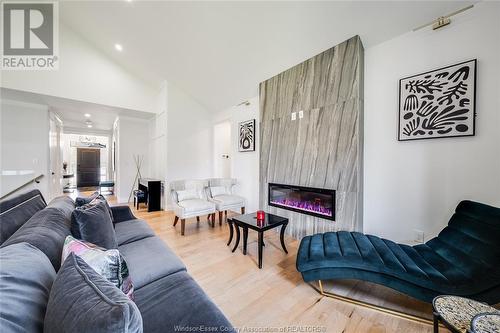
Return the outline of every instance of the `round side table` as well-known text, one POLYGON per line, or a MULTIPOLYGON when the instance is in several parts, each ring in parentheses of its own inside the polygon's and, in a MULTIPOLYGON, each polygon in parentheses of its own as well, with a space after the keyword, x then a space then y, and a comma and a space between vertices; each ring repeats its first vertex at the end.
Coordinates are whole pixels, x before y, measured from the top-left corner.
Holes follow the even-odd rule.
POLYGON ((475 316, 480 314, 491 313, 500 314, 500 311, 486 304, 463 297, 442 295, 435 297, 432 303, 433 307, 434 333, 438 333, 438 325, 440 320, 450 331, 457 333, 466 333, 470 331, 472 321, 475 316))
POLYGON ((472 320, 470 331, 472 333, 500 333, 500 313, 482 313, 484 314, 479 314, 475 316, 472 320))

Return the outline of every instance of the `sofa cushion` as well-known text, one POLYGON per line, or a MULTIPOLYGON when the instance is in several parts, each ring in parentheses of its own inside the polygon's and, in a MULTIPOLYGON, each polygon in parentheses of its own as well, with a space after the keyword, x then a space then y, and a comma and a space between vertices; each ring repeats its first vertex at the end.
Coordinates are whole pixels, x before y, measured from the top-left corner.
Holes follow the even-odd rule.
POLYGON ((117 243, 112 221, 105 203, 104 202, 100 202, 94 205, 85 205, 77 208, 73 211, 71 220, 71 232, 76 238, 84 240, 106 249, 110 249, 117 248, 117 243))
POLYGON ((110 215, 111 220, 114 221, 113 213, 105 197, 100 194, 99 194, 89 202, 82 205, 75 207, 78 209, 87 209, 100 203, 104 203, 105 206, 109 215, 110 215))
POLYGON ((103 202, 110 216, 112 222, 114 219, 113 213, 109 204, 105 198, 101 195, 99 195, 99 196, 90 202, 89 205, 95 205, 101 202, 103 202))
POLYGON ((58 273, 51 290, 44 322, 44 332, 91 332, 95 333, 122 332, 142 332, 142 318, 137 306, 124 295, 118 288, 94 271, 85 261, 74 254, 70 254, 58 273))
POLYGON ((210 189, 211 196, 214 197, 216 196, 229 194, 229 193, 226 188, 227 187, 221 186, 211 186, 210 189))
POLYGON ((135 295, 135 301, 142 315, 144 328, 144 331, 149 333, 174 332, 177 327, 193 327, 216 328, 218 332, 234 332, 232 325, 218 308, 208 297, 200 287, 187 272, 181 271, 153 282, 138 290, 135 295), (165 306, 165 304, 171 304, 176 306, 165 306))
POLYGON ((119 250, 126 260, 133 283, 136 290, 156 280, 173 273, 186 269, 185 266, 170 248, 158 237, 149 237, 144 239, 119 246, 119 250))
POLYGON ((43 321, 51 287, 56 276, 56 273, 49 260, 39 249, 27 243, 22 242, 5 247, 0 250, 0 332, 43 332, 43 321))
POLYGON ((185 213, 190 213, 204 211, 209 210, 214 208, 214 204, 205 200, 199 199, 188 199, 190 200, 179 201, 178 205, 184 209, 185 213))
POLYGON ((131 220, 122 222, 115 224, 115 230, 116 238, 118 245, 123 245, 132 242, 140 240, 144 238, 151 237, 155 235, 154 231, 151 229, 145 221, 137 219, 131 220))
POLYGON ((62 256, 63 263, 66 258, 72 253, 73 253, 81 258, 93 269, 102 276, 112 283, 124 293, 129 298, 133 301, 133 286, 126 262, 117 249, 113 249, 107 250, 99 247, 91 243, 76 239, 71 236, 68 236, 65 241, 62 256))
POLYGON ((34 190, 0 202, 0 245, 4 242, 27 221, 36 213, 45 207, 46 205, 45 201, 39 190, 34 190))
POLYGON ((195 199, 199 199, 199 196, 197 190, 193 189, 189 189, 187 190, 183 190, 177 191, 177 197, 178 201, 190 200, 195 199))
POLYGON ((97 191, 91 195, 87 197, 78 197, 75 199, 75 203, 76 207, 82 207, 86 205, 94 205, 100 202, 104 202, 112 220, 114 220, 113 215, 113 213, 107 201, 103 195, 102 195, 97 191))
POLYGON ((38 212, 34 215, 5 242, 2 247, 23 242, 26 242, 38 248, 48 257, 57 272, 61 265, 61 255, 65 237, 71 234, 70 228, 71 226, 71 207, 73 207, 73 201, 68 197, 61 197, 56 200, 51 202, 46 208, 38 212))
POLYGON ((216 203, 221 205, 224 206, 228 206, 239 205, 243 206, 245 201, 244 198, 236 195, 220 195, 213 197, 213 199, 216 203))

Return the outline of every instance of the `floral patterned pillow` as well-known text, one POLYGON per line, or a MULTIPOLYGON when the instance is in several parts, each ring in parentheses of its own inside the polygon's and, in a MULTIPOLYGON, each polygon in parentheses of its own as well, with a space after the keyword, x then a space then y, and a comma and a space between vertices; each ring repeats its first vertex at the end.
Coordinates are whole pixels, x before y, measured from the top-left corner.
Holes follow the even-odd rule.
POLYGON ((117 249, 113 249, 107 250, 91 243, 81 240, 76 239, 71 236, 67 236, 65 240, 62 255, 62 260, 61 267, 66 258, 72 253, 82 258, 92 269, 112 283, 124 293, 129 299, 133 300, 133 286, 126 262, 117 249))

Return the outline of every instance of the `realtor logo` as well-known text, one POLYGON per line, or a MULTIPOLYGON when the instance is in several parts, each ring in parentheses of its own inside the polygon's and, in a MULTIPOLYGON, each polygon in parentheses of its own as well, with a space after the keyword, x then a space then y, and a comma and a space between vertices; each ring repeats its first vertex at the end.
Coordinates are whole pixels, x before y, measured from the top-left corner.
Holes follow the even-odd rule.
POLYGON ((1 68, 4 70, 51 70, 58 69, 58 4, 55 2, 39 2, 35 3, 21 2, 2 2, 2 51, 1 68))

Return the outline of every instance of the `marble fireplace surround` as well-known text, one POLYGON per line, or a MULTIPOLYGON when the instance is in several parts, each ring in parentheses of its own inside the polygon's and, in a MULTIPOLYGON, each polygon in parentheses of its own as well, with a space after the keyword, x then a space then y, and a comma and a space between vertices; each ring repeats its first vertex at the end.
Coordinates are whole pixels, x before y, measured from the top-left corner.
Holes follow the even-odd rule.
POLYGON ((359 35, 350 39, 327 50, 265 81, 260 84, 260 169, 259 194, 260 206, 267 211, 290 218, 287 233, 298 239, 308 235, 320 232, 341 230, 362 231, 362 179, 363 107, 363 63, 364 51, 359 35), (268 183, 276 183, 336 190, 336 214, 335 222, 325 219, 279 208, 268 205, 268 183), (297 112, 295 120, 291 120, 291 112, 297 112), (299 111, 303 111, 303 118, 299 119, 299 111))

